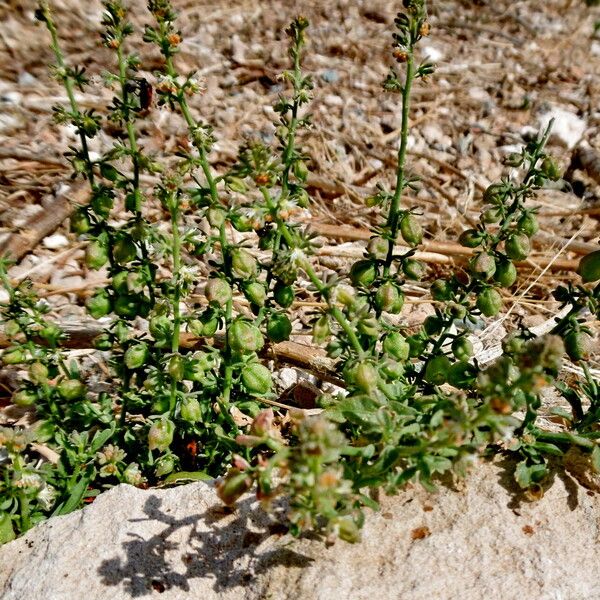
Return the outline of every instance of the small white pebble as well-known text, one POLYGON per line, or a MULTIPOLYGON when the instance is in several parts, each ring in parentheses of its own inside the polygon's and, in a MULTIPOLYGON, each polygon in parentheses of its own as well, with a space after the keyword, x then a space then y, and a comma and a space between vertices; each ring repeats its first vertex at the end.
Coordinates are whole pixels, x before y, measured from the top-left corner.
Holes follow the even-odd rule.
POLYGON ((53 234, 43 239, 43 245, 49 249, 54 250, 67 247, 69 243, 68 239, 64 235, 60 234, 53 234))

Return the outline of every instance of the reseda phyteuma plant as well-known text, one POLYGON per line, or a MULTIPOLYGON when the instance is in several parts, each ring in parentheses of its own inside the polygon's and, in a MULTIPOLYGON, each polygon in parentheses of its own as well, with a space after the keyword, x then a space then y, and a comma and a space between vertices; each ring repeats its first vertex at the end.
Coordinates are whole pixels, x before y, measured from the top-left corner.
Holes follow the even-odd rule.
POLYGON ((396 19, 391 56, 395 62, 382 87, 400 98, 401 127, 394 186, 380 185, 365 203, 380 210, 364 255, 346 274, 326 278, 313 263, 314 236, 297 221, 301 210, 311 206, 306 184, 309 160, 300 145, 312 122, 306 111, 314 84, 301 68, 308 22, 300 16, 288 27, 290 69, 281 75, 289 90, 276 101, 275 148, 248 139, 235 164, 223 172, 214 170, 210 158, 216 138, 211 126, 198 119, 189 99, 203 91, 193 72, 182 76, 176 68, 182 38, 170 0, 151 0, 143 40, 157 47, 163 58, 153 81, 141 75, 142 61, 130 48, 133 30, 122 1, 104 2, 102 43, 114 54, 113 72, 104 73, 104 82, 115 94, 106 114, 81 110, 74 91, 87 86, 86 71, 66 64, 50 9, 43 1, 36 16, 48 29, 56 62, 53 73, 66 89, 69 106, 55 108, 57 122, 73 124, 81 142, 66 153, 75 176, 88 180, 91 202, 74 210, 70 229, 87 242, 85 261, 91 269, 105 269, 110 282, 87 299, 88 314, 109 323, 94 345, 109 357, 115 384, 111 395, 88 389, 78 366, 61 346, 62 332, 44 316, 49 306, 37 301, 27 281, 15 286, 2 262, 0 276, 10 300, 0 308, 11 346, 3 352, 3 363, 28 370, 12 401, 36 415, 33 429, 0 429, 2 477, 0 484, 0 541, 7 541, 50 514, 65 514, 119 481, 144 486, 221 476, 216 490, 227 505, 254 487, 265 508, 279 495, 287 498, 289 529, 295 535, 312 528, 348 541, 357 541, 365 507, 377 508, 375 489, 392 493, 412 479, 431 489, 441 473, 463 474, 482 451, 508 452, 519 458, 514 477, 532 498, 541 495, 548 472, 546 458, 576 448, 600 469, 598 443, 599 387, 584 361, 589 357, 589 313, 599 317, 600 279, 599 252, 584 257, 579 270, 584 284, 557 288, 555 298, 571 308, 549 337, 538 339, 522 327, 504 339, 502 358, 483 369, 474 356, 473 330, 503 309, 503 288, 513 288, 518 278, 516 263, 528 257, 538 226, 532 199, 545 182, 560 177, 557 166, 545 150, 549 129, 506 160, 519 176, 504 179, 485 190, 479 223, 462 234, 459 241, 474 252, 468 265, 429 285, 435 310, 417 330, 408 331, 392 318, 403 310, 405 280, 426 280, 426 266, 413 257, 424 233, 418 213, 408 201, 420 182, 406 167, 412 88, 434 74, 434 65, 419 61, 419 41, 431 31, 424 0, 406 0, 396 19), (279 403, 264 350, 291 337, 297 291, 306 279, 321 307, 312 317, 312 338, 333 359, 346 391, 318 397, 322 414, 313 418, 279 403), (547 432, 537 424, 541 388, 555 382, 565 346, 569 358, 583 363, 585 379, 578 387, 555 383, 572 406, 564 433, 547 432), (189 136, 175 157, 148 156, 138 141, 139 122, 154 112, 158 107, 181 115, 189 136), (89 150, 108 123, 115 143, 98 156, 89 150), (43 443, 59 457, 53 462, 41 461, 32 443, 43 443), (161 206, 168 225, 149 221, 148 203, 161 206), (193 291, 200 285, 205 299, 198 304, 193 291), (190 226, 200 217, 207 226, 190 226), (209 276, 200 277, 200 262, 209 276))

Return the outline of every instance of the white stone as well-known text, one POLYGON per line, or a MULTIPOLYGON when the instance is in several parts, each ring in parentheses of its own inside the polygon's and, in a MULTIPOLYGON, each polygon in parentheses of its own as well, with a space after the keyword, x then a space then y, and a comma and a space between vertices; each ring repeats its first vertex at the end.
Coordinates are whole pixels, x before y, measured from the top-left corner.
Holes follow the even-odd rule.
POLYGON ((93 504, 78 512, 40 524, 23 537, 0 547, 0 596, 5 600, 94 600, 143 598, 167 600, 293 600, 301 598, 313 600, 412 600, 453 599, 544 600, 597 598, 600 587, 599 505, 596 497, 591 497, 569 475, 557 477, 538 503, 526 502, 515 486, 510 464, 506 471, 497 464, 481 463, 458 491, 441 486, 435 495, 417 486, 390 498, 382 497, 380 513, 368 512, 362 542, 354 545, 338 542, 330 548, 317 538, 296 540, 281 532, 276 520, 263 513, 250 496, 243 498, 233 513, 222 510, 211 483, 196 483, 172 489, 143 491, 124 484, 98 497, 93 504))
POLYGON ((42 243, 46 248, 54 250, 67 247, 69 244, 69 242, 65 235, 59 234, 53 234, 43 239, 42 243))
POLYGON ((582 138, 586 130, 587 126, 586 122, 575 114, 560 107, 554 107, 539 117, 540 128, 545 129, 549 124, 552 119, 554 119, 551 136, 557 138, 570 149, 574 147, 582 138))

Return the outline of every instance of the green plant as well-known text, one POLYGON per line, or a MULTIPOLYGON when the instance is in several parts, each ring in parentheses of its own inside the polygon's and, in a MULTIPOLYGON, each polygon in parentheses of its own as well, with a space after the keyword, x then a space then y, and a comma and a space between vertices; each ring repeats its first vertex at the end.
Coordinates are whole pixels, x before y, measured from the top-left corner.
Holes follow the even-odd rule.
POLYGON ((571 308, 550 336, 538 339, 521 327, 504 340, 504 355, 485 369, 475 359, 472 329, 503 310, 503 289, 515 286, 518 276, 516 263, 528 257, 538 224, 531 200, 547 181, 559 178, 558 167, 545 150, 549 129, 506 160, 521 176, 506 178, 485 190, 479 223, 461 234, 460 243, 474 251, 467 265, 429 284, 434 311, 415 332, 398 326, 391 317, 403 310, 406 280, 427 280, 427 269, 414 255, 425 234, 416 209, 403 204, 420 183, 406 168, 411 89, 434 73, 434 65, 418 61, 418 43, 431 32, 424 0, 406 0, 395 21, 392 55, 395 62, 382 87, 400 98, 402 120, 394 187, 380 186, 365 202, 380 211, 363 257, 346 273, 326 278, 312 260, 314 237, 296 220, 300 209, 311 206, 306 184, 310 160, 300 144, 311 121, 305 110, 314 84, 301 68, 308 22, 300 16, 288 27, 290 68, 281 75, 289 90, 276 102, 275 148, 250 140, 241 149, 236 163, 223 172, 214 169, 209 158, 216 138, 211 127, 196 118, 188 99, 202 90, 194 76, 177 72, 177 54, 182 41, 170 0, 149 0, 150 23, 142 36, 163 55, 154 86, 158 105, 180 115, 188 128, 189 146, 174 157, 147 156, 136 141, 139 122, 151 109, 151 83, 139 77, 140 59, 128 49, 133 30, 122 1, 105 1, 102 41, 114 54, 114 71, 103 78, 115 95, 106 115, 81 111, 73 91, 88 84, 84 70, 66 65, 49 6, 42 2, 36 16, 49 30, 56 63, 54 74, 65 86, 70 106, 55 109, 57 121, 74 125, 81 144, 67 153, 75 177, 83 177, 90 185, 90 203, 74 211, 70 229, 87 242, 86 261, 91 269, 106 269, 110 282, 86 302, 91 318, 110 317, 110 324, 94 343, 108 355, 115 384, 111 395, 89 388, 61 345, 61 330, 45 318, 46 305, 38 302, 27 282, 14 287, 2 262, 0 276, 10 300, 1 307, 5 332, 13 343, 2 355, 5 365, 25 365, 28 373, 12 402, 33 412, 38 420, 33 430, 1 430, 0 445, 6 450, 0 486, 0 542, 51 514, 65 514, 107 487, 122 482, 143 486, 221 476, 217 490, 228 505, 253 487, 265 505, 280 494, 288 498, 290 531, 295 535, 312 528, 349 541, 357 541, 365 507, 377 508, 372 489, 393 493, 413 479, 431 490, 442 473, 463 474, 482 452, 509 452, 520 459, 514 477, 534 497, 548 474, 546 458, 578 447, 598 465, 597 424, 598 384, 587 367, 580 387, 568 387, 556 380, 565 346, 571 360, 586 361, 589 329, 585 310, 599 317, 598 252, 584 258, 579 269, 584 284, 557 288, 555 298, 571 308), (331 357, 345 389, 321 395, 319 418, 278 407, 272 373, 265 361, 265 349, 288 339, 296 327, 294 311, 300 276, 309 280, 320 307, 312 316, 313 341, 331 357), (541 387, 555 382, 574 409, 564 433, 545 432, 537 423, 541 387), (109 121, 117 139, 100 157, 91 159, 89 143, 109 121), (59 456, 54 464, 36 462, 33 441, 46 444, 59 456), (169 228, 149 219, 148 203, 160 206, 169 228), (188 227, 190 213, 206 221, 204 230, 188 227), (161 179, 153 189, 144 184, 142 174, 161 179), (198 305, 192 291, 201 283, 205 299, 198 305), (119 224, 112 218, 123 206, 128 218, 119 224), (202 262, 209 276, 200 278, 198 263, 202 262))

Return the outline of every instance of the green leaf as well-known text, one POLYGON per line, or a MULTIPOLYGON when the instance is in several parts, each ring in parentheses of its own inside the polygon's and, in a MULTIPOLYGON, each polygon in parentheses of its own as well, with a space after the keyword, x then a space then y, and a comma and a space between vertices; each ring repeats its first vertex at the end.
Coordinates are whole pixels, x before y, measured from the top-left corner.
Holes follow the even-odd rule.
POLYGON ((6 513, 2 513, 0 516, 0 545, 8 542, 12 540, 16 537, 13 526, 12 521, 10 514, 6 513))
POLYGON ((66 502, 62 503, 56 508, 52 514, 52 516, 58 516, 67 514, 78 508, 83 498, 90 480, 89 476, 83 476, 72 489, 69 497, 66 502))
POLYGON ((600 473, 600 446, 596 445, 595 445, 593 450, 592 451, 591 456, 591 460, 592 466, 594 470, 596 473, 600 473))
POLYGON ((112 436, 114 433, 116 426, 114 422, 111 427, 108 429, 96 432, 92 440, 90 448, 91 452, 94 453, 101 449, 112 436))
POLYGON ((210 475, 203 471, 181 471, 179 472, 171 473, 166 477, 164 481, 159 487, 164 487, 170 485, 178 485, 195 481, 208 481, 213 479, 210 475))

